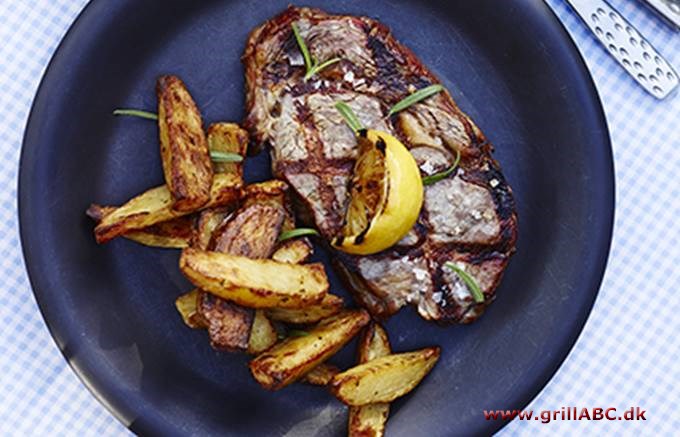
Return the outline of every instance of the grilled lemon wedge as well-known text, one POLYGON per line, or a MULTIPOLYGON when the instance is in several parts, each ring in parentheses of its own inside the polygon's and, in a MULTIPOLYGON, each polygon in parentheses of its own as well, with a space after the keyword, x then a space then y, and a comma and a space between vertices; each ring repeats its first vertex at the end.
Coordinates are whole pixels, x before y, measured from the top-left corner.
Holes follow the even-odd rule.
POLYGON ((333 240, 333 245, 340 250, 352 254, 365 255, 377 253, 392 246, 404 237, 413 226, 418 218, 423 202, 423 185, 418 167, 412 155, 398 139, 382 131, 362 129, 358 132, 359 152, 350 186, 350 200, 341 234, 333 240))

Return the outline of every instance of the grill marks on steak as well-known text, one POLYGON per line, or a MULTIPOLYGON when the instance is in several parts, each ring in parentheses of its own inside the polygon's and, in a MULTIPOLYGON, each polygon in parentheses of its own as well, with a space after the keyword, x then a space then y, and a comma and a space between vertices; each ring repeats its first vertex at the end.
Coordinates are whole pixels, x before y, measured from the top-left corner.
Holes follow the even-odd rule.
POLYGON ((427 319, 461 322, 473 321, 491 301, 515 245, 517 224, 512 193, 491 154, 493 149, 477 126, 460 110, 447 92, 440 93, 389 118, 385 117, 389 108, 411 92, 438 81, 409 50, 397 42, 386 27, 369 18, 331 15, 315 9, 290 7, 283 13, 254 30, 249 39, 244 56, 247 88, 247 126, 256 141, 270 146, 274 174, 290 184, 297 196, 300 214, 316 226, 326 239, 334 237, 341 229, 347 204, 348 186, 358 148, 355 137, 333 105, 342 100, 351 107, 365 126, 392 133, 410 149, 424 175, 431 175, 452 166, 458 150, 462 156, 459 167, 451 177, 425 187, 425 203, 417 224, 396 246, 378 254, 360 257, 339 253, 336 260, 337 267, 358 300, 376 316, 387 316, 409 303, 416 305, 420 314, 427 319), (304 61, 291 30, 291 23, 296 23, 312 55, 320 62, 335 57, 342 59, 304 82, 304 61), (486 297, 486 303, 476 304, 459 276, 444 265, 447 260, 465 268, 478 282, 486 297))

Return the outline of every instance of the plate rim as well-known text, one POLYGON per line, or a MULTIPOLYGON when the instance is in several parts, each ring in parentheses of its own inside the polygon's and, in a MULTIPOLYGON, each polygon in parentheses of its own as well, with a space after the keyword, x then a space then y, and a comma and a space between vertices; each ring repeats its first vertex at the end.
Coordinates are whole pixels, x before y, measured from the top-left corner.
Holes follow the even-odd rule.
MULTIPOLYGON (((616 214, 616 177, 610 129, 600 94, 585 60, 575 41, 555 11, 545 0, 529 0, 544 10, 544 16, 567 43, 567 49, 578 63, 578 68, 590 96, 601 130, 604 157, 603 166, 607 167, 605 178, 608 186, 605 190, 606 205, 603 209, 608 217, 603 218, 604 228, 596 248, 603 253, 597 258, 600 263, 594 268, 595 276, 592 281, 597 284, 597 289, 581 314, 574 318, 578 329, 574 329, 565 343, 558 351, 554 364, 543 370, 542 375, 536 379, 529 396, 524 396, 519 409, 523 410, 540 395, 566 361, 583 332, 599 294, 610 255, 616 214)), ((35 120, 39 102, 43 100, 53 69, 53 64, 58 60, 66 45, 76 38, 78 29, 86 23, 90 16, 96 14, 95 6, 102 4, 102 0, 90 0, 77 15, 62 37, 46 66, 34 95, 26 121, 20 151, 17 182, 17 211, 22 257, 33 296, 37 304, 41 317, 60 353, 78 379, 105 410, 130 431, 134 432, 132 421, 127 418, 125 413, 111 404, 107 398, 110 394, 98 389, 96 378, 88 366, 75 363, 59 340, 60 335, 57 329, 47 316, 47 303, 40 298, 40 294, 50 290, 38 291, 35 277, 38 275, 31 266, 33 257, 28 241, 30 232, 24 224, 26 212, 22 205, 28 204, 24 181, 28 178, 26 162, 33 159, 27 150, 35 147, 28 138, 31 131, 35 129, 35 120)), ((513 421, 486 421, 490 425, 485 429, 490 434, 496 433, 513 421)))

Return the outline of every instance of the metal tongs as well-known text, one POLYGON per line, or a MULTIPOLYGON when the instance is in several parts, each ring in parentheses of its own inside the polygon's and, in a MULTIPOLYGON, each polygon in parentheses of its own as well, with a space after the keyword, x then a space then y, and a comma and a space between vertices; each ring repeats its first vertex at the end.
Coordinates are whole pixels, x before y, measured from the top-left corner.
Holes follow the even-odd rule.
POLYGON ((624 18, 604 0, 567 0, 606 49, 629 74, 647 91, 658 99, 665 99, 678 85, 679 81, 678 76, 674 69, 654 47, 624 18))

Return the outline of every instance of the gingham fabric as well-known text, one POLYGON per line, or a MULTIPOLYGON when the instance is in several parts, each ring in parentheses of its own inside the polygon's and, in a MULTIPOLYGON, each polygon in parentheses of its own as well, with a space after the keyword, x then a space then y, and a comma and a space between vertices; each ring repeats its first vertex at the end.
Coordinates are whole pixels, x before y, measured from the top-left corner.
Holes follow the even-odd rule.
MULTIPOLYGON (((535 410, 558 409, 563 406, 624 408, 637 405, 646 410, 646 421, 632 422, 554 421, 548 424, 514 420, 499 433, 505 435, 601 435, 611 433, 637 435, 678 435, 680 428, 680 270, 676 265, 680 260, 680 96, 678 92, 662 103, 645 93, 600 47, 563 0, 547 0, 570 32, 587 61, 601 95, 611 131, 616 169, 616 224, 609 263, 597 301, 578 342, 556 375, 528 407, 535 410)), ((16 209, 17 170, 23 131, 38 83, 60 39, 87 1, 83 0, 0 0, 0 106, 2 110, 0 131, 0 273, 3 283, 0 299, 1 336, 0 341, 0 435, 35 436, 49 435, 84 436, 125 435, 129 433, 83 386, 65 362, 46 329, 30 289, 21 254, 16 209)), ((680 67, 680 37, 636 0, 614 0, 610 1, 676 67, 680 67)))

